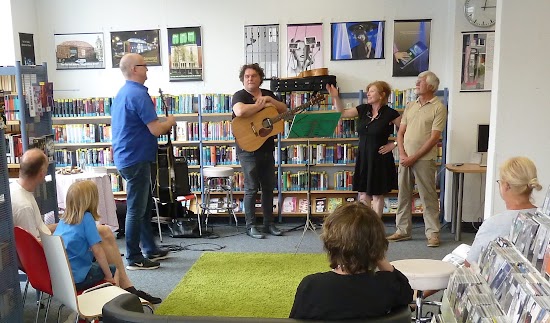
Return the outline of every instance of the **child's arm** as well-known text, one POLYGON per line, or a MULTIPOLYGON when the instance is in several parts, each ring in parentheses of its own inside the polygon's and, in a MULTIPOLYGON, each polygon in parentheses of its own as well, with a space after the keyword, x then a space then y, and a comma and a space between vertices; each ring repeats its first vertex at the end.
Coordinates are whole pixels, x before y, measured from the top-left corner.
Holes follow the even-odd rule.
POLYGON ((114 285, 117 285, 115 280, 110 270, 104 251, 98 242, 91 247, 91 250, 95 257, 97 262, 102 270, 104 274, 104 280, 114 285))

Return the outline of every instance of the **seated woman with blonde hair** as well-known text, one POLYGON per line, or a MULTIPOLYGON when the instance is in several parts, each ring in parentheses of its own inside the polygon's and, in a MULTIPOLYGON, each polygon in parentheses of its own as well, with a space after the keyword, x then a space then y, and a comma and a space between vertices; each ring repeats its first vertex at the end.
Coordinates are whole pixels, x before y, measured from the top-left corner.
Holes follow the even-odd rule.
POLYGON ((505 202, 506 210, 489 218, 484 220, 477 233, 468 254, 464 265, 468 266, 472 263, 477 263, 481 250, 498 237, 506 237, 509 233, 514 220, 520 212, 529 212, 534 213, 537 208, 533 203, 532 194, 533 190, 541 190, 542 188, 537 177, 537 170, 535 165, 529 158, 523 157, 514 157, 507 160, 501 165, 500 170, 498 183, 501 197, 505 202))
POLYGON ((302 319, 333 320, 360 319, 384 315, 390 312, 393 308, 406 305, 411 302, 413 293, 407 278, 390 264, 386 258, 388 243, 385 237, 385 229, 382 221, 373 209, 361 203, 348 203, 340 206, 325 219, 321 236, 325 250, 329 259, 331 271, 309 275, 302 280, 297 289, 293 306, 289 318, 302 319))

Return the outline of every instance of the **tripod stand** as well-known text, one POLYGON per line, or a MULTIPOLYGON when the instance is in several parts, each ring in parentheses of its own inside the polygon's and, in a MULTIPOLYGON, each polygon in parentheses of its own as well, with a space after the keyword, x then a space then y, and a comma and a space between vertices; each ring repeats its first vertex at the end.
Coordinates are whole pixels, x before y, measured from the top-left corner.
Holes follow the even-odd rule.
POLYGON ((311 205, 311 168, 313 165, 312 150, 309 138, 328 137, 333 134, 342 113, 333 111, 322 111, 324 112, 308 113, 303 113, 295 115, 287 138, 308 138, 307 142, 308 154, 306 166, 307 174, 307 197, 308 209, 306 217, 306 221, 304 224, 304 229, 300 241, 296 247, 296 252, 297 252, 303 240, 305 233, 309 229, 315 232, 315 228, 311 219, 312 208, 311 205))

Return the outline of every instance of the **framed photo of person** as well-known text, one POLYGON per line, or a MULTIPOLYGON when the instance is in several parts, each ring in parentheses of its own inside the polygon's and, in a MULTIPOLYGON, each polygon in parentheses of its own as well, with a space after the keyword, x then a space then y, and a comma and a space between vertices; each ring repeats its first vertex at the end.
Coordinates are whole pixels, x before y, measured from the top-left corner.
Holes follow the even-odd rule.
POLYGON ((180 28, 168 28, 168 41, 169 63, 169 71, 170 81, 198 81, 203 80, 203 51, 201 35, 201 27, 182 27, 180 28))
POLYGON ((59 70, 84 69, 101 69, 105 68, 104 55, 104 35, 101 31, 100 33, 88 33, 66 34, 54 34, 54 39, 56 51, 56 69, 59 70))
POLYGON ((287 25, 288 52, 287 55, 287 77, 294 77, 305 71, 320 68, 324 66, 323 57, 322 42, 323 38, 322 23, 317 23, 313 24, 299 24, 287 25))
POLYGON ((485 32, 463 32, 462 51, 461 78, 461 92, 471 92, 490 91, 492 83, 494 54, 495 35, 493 31, 485 32))
POLYGON ((384 59, 384 31, 385 21, 365 21, 363 22, 343 22, 331 24, 331 61, 344 60, 384 59))
POLYGON ((424 19, 422 20, 396 20, 394 23, 394 37, 392 61, 393 61, 393 72, 392 76, 396 77, 405 76, 418 76, 420 73, 429 69, 429 57, 431 26, 431 19, 424 19))
POLYGON ((136 53, 143 56, 146 64, 149 66, 161 66, 160 55, 159 36, 160 32, 158 28, 154 30, 125 31, 111 32, 112 68, 119 68, 120 59, 127 53, 136 53))

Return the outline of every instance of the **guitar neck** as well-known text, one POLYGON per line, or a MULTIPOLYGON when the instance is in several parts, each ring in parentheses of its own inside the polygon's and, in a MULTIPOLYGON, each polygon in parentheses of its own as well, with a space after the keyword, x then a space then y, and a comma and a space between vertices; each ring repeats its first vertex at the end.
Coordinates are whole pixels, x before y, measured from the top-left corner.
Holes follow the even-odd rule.
POLYGON ((279 121, 287 118, 293 115, 299 111, 308 108, 311 104, 309 103, 307 103, 291 109, 286 112, 280 114, 276 117, 272 119, 272 122, 275 123, 279 121))

